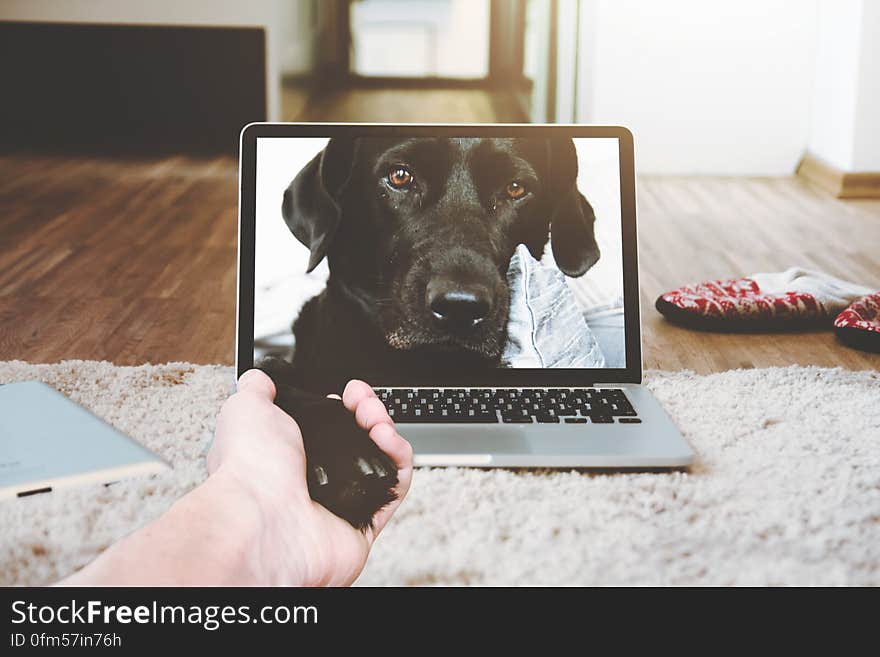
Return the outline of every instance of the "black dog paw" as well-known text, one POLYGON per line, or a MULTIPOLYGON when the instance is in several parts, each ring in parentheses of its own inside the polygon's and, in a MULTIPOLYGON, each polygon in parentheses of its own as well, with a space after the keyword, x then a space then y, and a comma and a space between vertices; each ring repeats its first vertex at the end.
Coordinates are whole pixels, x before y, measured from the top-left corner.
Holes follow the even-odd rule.
MULTIPOLYGON (((326 433, 307 449, 308 483, 311 497, 334 513, 360 529, 370 526, 375 513, 396 498, 393 488, 398 483, 397 470, 394 464, 354 422, 351 414, 337 401, 333 408, 328 407, 324 414, 325 421, 334 415, 336 419, 321 424, 327 427, 326 433)), ((311 435, 319 435, 317 427, 311 435)))
POLYGON ((276 404, 296 420, 302 432, 307 462, 307 480, 310 497, 360 530, 369 527, 376 512, 396 498, 393 488, 398 484, 397 469, 392 460, 380 450, 365 431, 357 425, 353 415, 344 406, 340 400, 328 398, 281 384, 276 380, 276 404))

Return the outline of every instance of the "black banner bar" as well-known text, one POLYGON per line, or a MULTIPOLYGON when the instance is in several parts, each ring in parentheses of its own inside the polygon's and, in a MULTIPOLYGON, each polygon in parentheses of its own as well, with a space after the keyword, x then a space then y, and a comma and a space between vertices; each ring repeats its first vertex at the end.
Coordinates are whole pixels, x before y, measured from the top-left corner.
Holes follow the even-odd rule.
MULTIPOLYGON (((791 639, 819 621, 831 628, 834 607, 817 604, 815 590, 712 591, 518 588, 306 589, 264 588, 9 588, 0 590, 0 655, 12 655, 38 648, 128 651, 197 645, 201 648, 250 649, 256 647, 312 645, 317 639, 324 655, 343 645, 353 645, 372 653, 379 651, 407 653, 415 644, 403 637, 422 637, 422 646, 479 636, 500 644, 514 640, 521 649, 525 637, 539 637, 539 646, 585 644, 604 636, 631 648, 633 641, 679 641, 698 628, 701 634, 715 628, 724 638, 743 631, 747 637, 769 632, 791 639), (717 604, 708 600, 715 597, 733 598, 717 604)), ((847 611, 848 624, 872 627, 867 616, 875 606, 867 603, 858 614, 847 611)), ((852 595, 844 590, 820 593, 824 596, 852 595)))

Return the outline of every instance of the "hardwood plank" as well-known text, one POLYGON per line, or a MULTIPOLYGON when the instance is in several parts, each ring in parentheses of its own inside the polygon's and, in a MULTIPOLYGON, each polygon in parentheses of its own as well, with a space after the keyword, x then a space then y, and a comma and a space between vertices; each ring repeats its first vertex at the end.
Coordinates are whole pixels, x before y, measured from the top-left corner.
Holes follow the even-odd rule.
POLYGON ((231 158, 203 158, 174 157, 141 159, 15 155, 0 157, 0 208, 14 210, 0 217, 0 359, 19 358, 37 362, 73 358, 105 359, 122 364, 176 360, 231 363, 233 358, 237 213, 237 163, 231 158))

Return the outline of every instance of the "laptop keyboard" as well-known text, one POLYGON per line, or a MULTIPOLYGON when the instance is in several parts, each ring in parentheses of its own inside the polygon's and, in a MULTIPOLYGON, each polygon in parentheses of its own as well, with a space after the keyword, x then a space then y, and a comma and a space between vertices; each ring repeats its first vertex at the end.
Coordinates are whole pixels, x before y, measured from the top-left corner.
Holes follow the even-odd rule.
POLYGON ((376 388, 375 392, 383 402, 393 420, 398 423, 589 423, 637 423, 641 421, 622 389, 572 388, 469 388, 447 389, 429 388, 376 388))

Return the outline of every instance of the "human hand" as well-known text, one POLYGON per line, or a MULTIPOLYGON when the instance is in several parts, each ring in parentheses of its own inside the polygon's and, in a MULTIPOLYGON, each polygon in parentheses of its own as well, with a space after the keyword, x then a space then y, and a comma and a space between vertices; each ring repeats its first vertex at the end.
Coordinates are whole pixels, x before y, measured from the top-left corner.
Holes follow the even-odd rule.
POLYGON ((342 396, 342 402, 381 450, 390 457, 398 469, 398 483, 394 490, 396 499, 376 513, 372 527, 359 531, 310 498, 306 480, 306 459, 300 430, 294 419, 274 404, 275 387, 271 379, 260 370, 249 370, 239 379, 238 392, 226 401, 218 418, 214 441, 208 455, 209 477, 224 483, 216 489, 229 492, 230 497, 243 496, 234 503, 255 511, 259 519, 254 529, 258 534, 259 562, 264 570, 265 583, 312 585, 346 585, 352 583, 362 570, 371 546, 407 493, 413 473, 411 447, 398 433, 384 406, 367 383, 350 380, 342 396))

